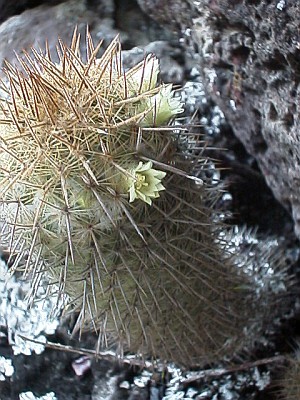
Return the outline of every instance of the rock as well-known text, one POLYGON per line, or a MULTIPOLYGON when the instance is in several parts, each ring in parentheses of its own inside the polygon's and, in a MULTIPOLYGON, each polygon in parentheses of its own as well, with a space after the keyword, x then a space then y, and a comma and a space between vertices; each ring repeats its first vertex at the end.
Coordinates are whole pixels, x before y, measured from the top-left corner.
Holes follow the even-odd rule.
POLYGON ((20 0, 16 2, 11 2, 4 0, 0 0, 0 23, 4 21, 8 18, 14 15, 20 14, 21 13, 27 9, 30 9, 37 6, 45 3, 53 5, 57 4, 65 0, 20 0))
POLYGON ((75 25, 84 38, 87 25, 89 26, 92 36, 95 41, 105 38, 104 45, 111 42, 118 32, 113 29, 113 24, 110 13, 112 13, 113 7, 112 1, 108 1, 111 5, 111 7, 104 8, 107 12, 98 13, 89 8, 84 0, 71 0, 55 6, 42 5, 31 10, 24 11, 22 14, 10 18, 0 25, 0 33, 1 37, 0 48, 0 66, 4 64, 5 59, 14 62, 16 61, 15 51, 18 55, 24 50, 29 52, 32 47, 44 49, 47 40, 53 59, 57 59, 56 47, 58 35, 65 42, 69 44, 71 40, 75 25))
MULTIPOLYGON (((63 2, 58 0, 50 0, 37 7, 23 12, 19 15, 15 15, 29 7, 29 3, 24 0, 19 6, 11 9, 7 15, 14 15, 0 25, 1 40, 0 45, 0 66, 4 66, 6 60, 17 64, 16 54, 21 55, 23 50, 30 52, 31 47, 44 49, 47 40, 52 58, 58 60, 56 49, 57 37, 61 38, 63 42, 69 45, 76 25, 83 38, 88 26, 95 43, 103 39, 103 49, 109 44, 114 37, 120 34, 123 49, 131 49, 125 51, 124 56, 126 60, 124 64, 128 67, 143 59, 144 54, 155 53, 159 59, 163 59, 162 79, 166 82, 181 83, 183 78, 183 68, 178 61, 182 56, 176 40, 176 47, 170 44, 174 35, 155 24, 149 17, 140 10, 134 0, 124 3, 111 0, 71 0, 63 2), (138 45, 140 48, 131 48, 138 45)), ((81 40, 81 50, 85 51, 85 41, 81 40)), ((38 4, 44 2, 40 0, 38 4)))
POLYGON ((173 0, 171 7, 169 0, 137 0, 139 5, 145 13, 161 24, 168 27, 168 28, 172 27, 172 30, 182 29, 183 26, 190 26, 192 17, 196 16, 195 11, 196 11, 195 6, 192 1, 186 0, 173 0))
POLYGON ((167 8, 168 2, 164 0, 139 0, 139 4, 153 17, 171 29, 177 24, 193 44, 190 48, 196 65, 202 75, 207 93, 221 109, 236 135, 243 143, 247 151, 255 157, 264 176, 275 196, 293 216, 296 234, 300 238, 300 203, 299 182, 300 178, 299 121, 299 82, 300 50, 300 5, 297 0, 272 2, 261 0, 250 1, 242 0, 234 2, 227 0, 174 1, 174 7, 167 8))
POLYGON ((152 42, 145 46, 135 47, 129 50, 122 51, 123 64, 125 68, 129 68, 135 65, 144 59, 145 54, 154 54, 160 61, 160 77, 163 82, 168 83, 178 84, 182 83, 184 74, 184 68, 180 65, 176 59, 176 55, 178 58, 179 49, 173 48, 171 46, 167 41, 161 41, 152 42))
POLYGON ((114 0, 115 10, 114 16, 115 20, 115 26, 121 33, 122 43, 122 47, 124 50, 128 50, 135 46, 145 46, 154 41, 171 40, 172 34, 157 23, 152 19, 138 7, 136 0, 130 0, 126 1, 120 0, 114 0))

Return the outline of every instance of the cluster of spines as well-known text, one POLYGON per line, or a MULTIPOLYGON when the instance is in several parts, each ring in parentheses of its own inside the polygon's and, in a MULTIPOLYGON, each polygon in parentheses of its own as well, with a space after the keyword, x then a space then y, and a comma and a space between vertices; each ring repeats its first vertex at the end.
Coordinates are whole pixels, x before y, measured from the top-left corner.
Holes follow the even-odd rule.
POLYGON ((79 51, 79 36, 75 33, 70 49, 60 42, 58 50, 60 61, 56 64, 46 55, 33 50, 33 58, 26 53, 22 72, 8 64, 6 71, 10 89, 3 87, 9 98, 1 101, 0 140, 0 201, 3 223, 2 236, 15 260, 14 269, 23 268, 32 278, 34 291, 44 273, 61 295, 67 294, 74 309, 79 312, 77 329, 95 329, 99 334, 99 345, 106 346, 112 342, 137 353, 156 356, 185 364, 202 363, 231 352, 237 337, 242 338, 247 319, 243 288, 247 278, 236 270, 231 260, 217 243, 218 223, 212 225, 213 203, 218 197, 217 191, 209 191, 202 185, 197 185, 191 177, 194 166, 192 160, 178 151, 180 138, 173 134, 172 127, 158 127, 181 110, 181 103, 174 98, 169 86, 156 86, 158 62, 152 55, 126 73, 122 69, 120 44, 116 38, 100 58, 96 58, 100 45, 95 48, 87 34, 87 62, 81 59, 79 51))

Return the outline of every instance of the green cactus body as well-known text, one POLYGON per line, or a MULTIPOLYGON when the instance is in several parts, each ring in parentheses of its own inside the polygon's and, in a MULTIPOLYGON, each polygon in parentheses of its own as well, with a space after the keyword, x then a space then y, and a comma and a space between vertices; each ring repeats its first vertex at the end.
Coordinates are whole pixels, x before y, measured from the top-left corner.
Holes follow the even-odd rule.
POLYGON ((27 55, 23 73, 8 64, 6 72, 9 84, 3 88, 7 93, 7 99, 1 99, 0 142, 0 202, 3 225, 2 240, 12 255, 17 255, 14 268, 23 270, 32 276, 46 278, 55 290, 70 297, 69 309, 79 311, 77 328, 94 329, 99 333, 99 342, 104 349, 112 342, 124 350, 190 365, 204 363, 232 351, 234 340, 241 337, 246 318, 243 292, 236 288, 245 286, 244 277, 237 273, 229 258, 224 257, 221 247, 216 244, 218 227, 211 227, 211 205, 218 195, 184 176, 192 174, 193 163, 177 151, 177 140, 171 129, 158 128, 183 110, 181 104, 174 96, 169 85, 157 85, 158 61, 152 55, 126 73, 122 69, 119 39, 114 40, 100 59, 96 58, 98 48, 94 49, 89 35, 87 63, 83 61, 78 52, 79 38, 75 35, 70 49, 61 43, 60 61, 57 65, 48 57, 33 50, 32 58, 27 55))

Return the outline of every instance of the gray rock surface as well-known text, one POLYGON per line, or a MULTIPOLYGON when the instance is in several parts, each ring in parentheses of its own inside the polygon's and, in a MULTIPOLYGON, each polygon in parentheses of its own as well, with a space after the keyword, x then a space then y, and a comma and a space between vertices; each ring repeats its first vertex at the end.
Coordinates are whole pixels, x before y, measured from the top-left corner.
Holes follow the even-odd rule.
POLYGON ((24 50, 30 52, 31 47, 45 49, 45 43, 48 42, 49 48, 53 59, 57 59, 56 47, 57 43, 57 37, 59 37, 66 43, 70 43, 74 29, 76 25, 83 38, 85 36, 87 24, 95 41, 105 38, 104 44, 109 42, 119 33, 112 27, 112 20, 113 4, 112 0, 107 0, 107 7, 103 9, 98 13, 89 8, 85 0, 70 0, 54 6, 44 5, 25 11, 22 14, 13 16, 0 25, 0 33, 1 37, 0 48, 0 66, 3 66, 5 58, 14 64, 16 62, 15 51, 18 55, 24 50), (109 2, 112 7, 108 7, 109 2))
POLYGON ((158 41, 154 41, 145 46, 135 47, 129 50, 123 50, 122 55, 124 68, 129 68, 137 64, 143 60, 146 54, 154 54, 160 61, 160 77, 162 81, 166 83, 171 82, 174 84, 181 84, 184 78, 184 70, 183 66, 176 61, 176 57, 180 51, 180 49, 171 46, 170 42, 163 40, 158 41))
POLYGON ((24 10, 36 7, 41 4, 45 3, 53 5, 57 4, 63 1, 64 0, 23 0, 13 1, 15 2, 4 0, 0 0, 0 22, 4 21, 8 18, 14 15, 22 13, 24 10))
POLYGON ((181 27, 181 33, 193 43, 190 49, 196 66, 203 77, 207 94, 220 108, 237 136, 244 144, 248 152, 255 157, 264 176, 275 196, 293 216, 295 224, 295 232, 300 238, 300 200, 299 183, 300 177, 299 122, 299 82, 300 60, 300 3, 296 0, 285 1, 247 0, 232 1, 228 0, 188 0, 182 1, 174 0, 171 8, 167 0, 138 0, 143 9, 160 22, 172 29, 177 25, 181 27))
MULTIPOLYGON (((155 53, 159 59, 163 59, 162 79, 166 82, 181 83, 183 79, 183 69, 176 59, 180 57, 180 49, 169 42, 174 36, 157 25, 139 9, 134 1, 124 2, 109 0, 72 0, 64 1, 60 0, 40 1, 36 3, 45 3, 33 8, 28 7, 32 4, 24 0, 21 7, 10 7, 9 11, 4 14, 8 18, 0 26, 1 41, 0 46, 0 67, 5 66, 5 60, 18 65, 16 54, 21 57, 23 51, 30 52, 31 48, 40 48, 44 52, 46 41, 53 59, 58 60, 56 48, 58 36, 64 43, 69 44, 76 26, 82 37, 81 46, 81 51, 85 53, 85 37, 87 26, 95 43, 103 39, 103 49, 119 34, 124 49, 129 49, 124 52, 124 67, 129 67, 142 60, 144 54, 155 53), (18 13, 25 7, 29 8, 24 12, 18 13), (140 46, 133 49, 134 46, 140 46)), ((3 6, 0 1, 0 14, 3 6)))

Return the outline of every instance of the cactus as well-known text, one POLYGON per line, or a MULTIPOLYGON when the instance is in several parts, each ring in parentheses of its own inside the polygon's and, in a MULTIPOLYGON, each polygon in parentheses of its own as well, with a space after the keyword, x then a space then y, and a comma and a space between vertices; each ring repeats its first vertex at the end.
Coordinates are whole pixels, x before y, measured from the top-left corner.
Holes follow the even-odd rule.
POLYGON ((87 34, 87 61, 79 53, 79 37, 75 31, 70 48, 59 42, 59 63, 54 63, 49 54, 32 50, 32 55, 25 54, 25 61, 21 61, 23 72, 8 63, 4 71, 9 85, 1 85, 5 96, 0 101, 0 201, 2 225, 1 239, 13 258, 13 269, 22 271, 32 278, 33 295, 42 280, 47 279, 49 287, 68 298, 68 309, 79 313, 76 330, 95 329, 99 335, 99 347, 117 346, 122 355, 125 350, 187 365, 206 363, 237 349, 249 317, 244 287, 248 286, 248 279, 236 269, 218 241, 219 223, 215 221, 213 207, 219 192, 193 177, 195 168, 202 169, 206 162, 180 150, 185 144, 185 137, 166 125, 171 118, 182 112, 182 104, 175 96, 170 85, 158 85, 158 60, 153 56, 148 56, 142 62, 126 72, 122 68, 120 43, 117 37, 98 59, 99 45, 95 47, 87 34))
POLYGON ((281 380, 280 378, 277 383, 279 387, 279 393, 278 400, 300 400, 300 368, 299 353, 298 349, 293 357, 287 357, 288 362, 286 366, 280 370, 282 374, 281 380))

